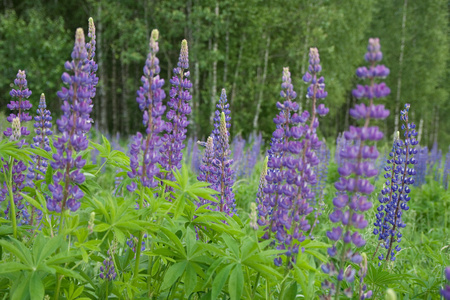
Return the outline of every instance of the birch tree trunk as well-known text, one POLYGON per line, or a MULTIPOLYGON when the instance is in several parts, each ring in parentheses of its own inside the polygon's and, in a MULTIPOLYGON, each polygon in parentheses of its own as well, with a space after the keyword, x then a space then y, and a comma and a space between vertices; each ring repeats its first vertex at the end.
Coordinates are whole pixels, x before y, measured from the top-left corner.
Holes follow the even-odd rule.
MULTIPOLYGON (((128 72, 129 68, 128 64, 125 64, 123 59, 121 59, 121 73, 122 95, 121 108, 122 116, 121 129, 123 136, 128 136, 129 132, 129 124, 128 105, 127 100, 128 102, 128 88, 127 84, 128 72)), ((123 53, 124 49, 122 52, 123 53)))
POLYGON ((113 129, 112 133, 114 137, 118 130, 117 107, 117 65, 116 52, 114 48, 112 48, 112 73, 111 88, 112 92, 111 96, 112 104, 112 115, 113 129))
POLYGON ((228 65, 229 53, 229 34, 228 23, 228 19, 226 23, 227 24, 226 27, 227 27, 225 39, 225 55, 224 64, 223 83, 223 87, 225 87, 227 82, 228 65))
POLYGON ((399 127, 399 120, 400 100, 401 94, 402 72, 402 66, 404 53, 405 43, 406 20, 407 18, 407 0, 404 0, 403 12, 402 25, 402 31, 401 44, 399 60, 399 69, 397 85, 397 90, 395 102, 395 115, 394 132, 397 132, 399 127))
POLYGON ((262 77, 261 84, 256 110, 255 116, 253 122, 253 129, 256 133, 257 132, 258 126, 258 122, 263 96, 264 87, 267 75, 268 59, 269 55, 270 43, 271 42, 270 35, 267 36, 264 58, 264 68, 262 77))
POLYGON ((234 75, 234 78, 232 87, 232 91, 230 101, 230 107, 232 102, 233 103, 234 100, 236 95, 237 86, 237 82, 239 75, 240 67, 242 58, 242 54, 244 46, 245 37, 245 33, 241 36, 240 45, 239 51, 238 58, 234 75))

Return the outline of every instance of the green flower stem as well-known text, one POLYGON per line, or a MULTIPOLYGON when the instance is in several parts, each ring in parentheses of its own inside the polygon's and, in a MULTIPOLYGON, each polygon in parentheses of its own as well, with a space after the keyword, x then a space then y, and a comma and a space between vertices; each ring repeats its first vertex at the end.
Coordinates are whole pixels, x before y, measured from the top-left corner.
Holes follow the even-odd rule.
POLYGON ((13 168, 14 160, 11 156, 9 162, 9 177, 7 181, 8 192, 10 196, 10 218, 12 222, 13 228, 13 235, 16 240, 17 238, 17 224, 15 208, 14 197, 12 188, 13 180, 12 172, 13 168))

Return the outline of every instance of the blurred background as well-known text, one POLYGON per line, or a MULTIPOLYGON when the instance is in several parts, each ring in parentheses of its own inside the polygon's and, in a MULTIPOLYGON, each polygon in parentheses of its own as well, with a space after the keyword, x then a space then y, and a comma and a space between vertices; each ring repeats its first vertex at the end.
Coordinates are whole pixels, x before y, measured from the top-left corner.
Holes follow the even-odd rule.
POLYGON ((97 43, 96 60, 99 66, 97 74, 100 79, 94 104, 93 118, 98 129, 105 134, 127 136, 143 130, 142 115, 135 100, 136 91, 139 87, 148 48, 149 35, 153 28, 159 29, 161 77, 166 80, 165 88, 168 93, 173 69, 177 63, 182 39, 188 40, 193 98, 192 102, 193 112, 188 134, 204 140, 213 128, 210 121, 222 88, 226 88, 231 110, 232 123, 231 134, 247 137, 253 132, 262 132, 264 139, 269 139, 275 127, 272 121, 277 111, 275 105, 281 98, 279 94, 283 67, 289 66, 298 100, 303 108, 311 109, 306 97, 306 86, 301 79, 308 66, 308 52, 310 47, 318 47, 328 95, 324 103, 330 108, 330 114, 321 119, 320 134, 334 143, 336 136, 354 122, 347 113, 356 100, 350 91, 359 83, 355 75, 356 67, 366 64, 363 59, 369 37, 379 37, 384 57, 382 62, 392 71, 386 81, 392 92, 383 102, 392 112, 387 120, 378 124, 390 139, 396 127, 394 118, 405 103, 411 103, 411 118, 420 128, 420 145, 430 147, 437 142, 443 151, 450 143, 450 131, 449 76, 448 1, 442 0, 333 0, 314 1, 306 0, 170 0, 132 0, 128 1, 84 0, 22 0, 2 0, 0 8, 0 102, 2 112, 7 113, 6 104, 10 102, 9 92, 18 69, 26 69, 29 88, 34 92, 30 99, 35 107, 41 93, 45 93, 48 106, 54 116, 60 115, 60 103, 55 93, 62 87, 61 75, 64 71, 64 62, 70 59, 76 27, 82 27, 87 35, 89 17, 93 17, 96 27, 97 43))

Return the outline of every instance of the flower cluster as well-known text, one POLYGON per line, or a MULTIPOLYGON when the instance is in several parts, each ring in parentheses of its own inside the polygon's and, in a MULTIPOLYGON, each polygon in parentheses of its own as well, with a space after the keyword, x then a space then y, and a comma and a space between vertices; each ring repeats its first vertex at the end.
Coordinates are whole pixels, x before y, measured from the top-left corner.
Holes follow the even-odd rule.
POLYGON ((187 41, 183 40, 181 44, 181 50, 178 65, 173 71, 175 75, 170 81, 172 85, 170 92, 170 99, 167 104, 169 109, 166 115, 169 122, 166 122, 165 127, 166 133, 162 138, 163 145, 160 149, 161 157, 160 163, 165 170, 170 171, 163 176, 167 179, 173 180, 175 176, 170 172, 175 168, 181 169, 182 154, 181 150, 185 147, 183 143, 186 138, 187 127, 189 123, 187 117, 191 112, 190 101, 192 97, 189 92, 192 85, 189 79, 190 74, 187 70, 189 66, 188 55, 188 48, 187 41))
POLYGON ((224 212, 231 216, 236 212, 236 205, 234 195, 232 188, 235 179, 233 167, 233 159, 229 158, 231 154, 229 140, 230 115, 229 105, 227 101, 225 88, 223 89, 215 115, 215 127, 205 146, 206 148, 200 168, 201 173, 198 177, 198 180, 211 183, 210 187, 218 192, 219 203, 210 203, 219 211, 224 212), (217 127, 217 117, 219 117, 219 124, 217 127))
POLYGON ((220 148, 218 144, 216 144, 216 141, 218 141, 220 136, 220 131, 221 113, 224 112, 225 114, 226 127, 228 131, 228 136, 230 135, 229 130, 231 126, 231 118, 230 114, 231 112, 229 108, 229 103, 227 103, 227 99, 226 90, 222 89, 221 95, 219 99, 219 103, 216 104, 217 110, 215 111, 214 122, 214 128, 212 132, 214 138, 215 146, 215 151, 220 151, 220 148))
MULTIPOLYGON (((378 171, 374 166, 374 161, 378 156, 378 152, 375 146, 366 145, 367 142, 380 140, 384 134, 376 127, 369 127, 370 119, 384 119, 389 115, 389 111, 385 109, 383 105, 374 105, 373 100, 389 95, 390 89, 383 83, 376 83, 375 79, 386 77, 389 73, 389 69, 382 65, 375 65, 382 59, 382 55, 378 38, 370 38, 365 58, 370 64, 370 68, 362 67, 357 69, 356 74, 360 79, 370 79, 370 85, 358 85, 353 94, 357 99, 368 98, 369 104, 356 104, 354 108, 350 110, 350 115, 357 120, 364 120, 364 127, 358 127, 350 126, 349 130, 344 133, 344 139, 353 141, 353 145, 348 145, 340 154, 344 162, 338 169, 340 176, 339 181, 335 183, 335 187, 338 191, 336 196, 333 200, 334 210, 329 217, 330 221, 337 225, 327 232, 327 237, 334 243, 328 250, 329 257, 336 258, 321 267, 324 272, 336 277, 337 283, 331 283, 326 280, 321 284, 325 290, 329 290, 326 294, 321 296, 322 299, 330 299, 334 294, 336 299, 339 299, 341 282, 344 280, 351 284, 354 280, 355 270, 347 263, 350 261, 356 264, 361 263, 362 257, 357 251, 352 250, 352 243, 357 249, 365 245, 365 241, 357 229, 365 229, 368 224, 364 217, 364 212, 372 208, 372 203, 368 201, 368 195, 373 191, 374 187, 367 179, 376 175, 378 171)), ((353 293, 352 286, 343 291, 349 298, 353 293)))
POLYGON ((426 178, 428 158, 428 147, 424 146, 426 147, 418 147, 418 153, 416 156, 417 164, 415 170, 416 168, 416 176, 414 186, 419 187, 424 184, 426 183, 426 178))
POLYGON ((381 260, 385 259, 395 261, 395 253, 401 250, 399 245, 393 248, 394 242, 400 243, 402 235, 399 230, 407 225, 402 220, 403 211, 409 210, 408 202, 411 200, 409 194, 411 190, 409 186, 414 183, 413 177, 416 173, 414 166, 416 160, 413 156, 418 153, 415 147, 419 142, 414 138, 418 135, 415 129, 415 124, 409 122, 408 115, 410 105, 406 104, 405 109, 401 111, 401 118, 404 122, 403 126, 405 141, 398 138, 394 141, 393 149, 389 155, 390 159, 387 160, 385 179, 385 187, 381 192, 383 196, 380 200, 381 204, 377 209, 375 228, 373 233, 379 236, 379 245, 387 250, 386 256, 382 253, 378 258, 381 260))
MULTIPOLYGON (((30 133, 24 124, 32 118, 26 111, 32 108, 31 103, 26 99, 30 97, 32 93, 27 86, 26 74, 25 71, 19 70, 13 84, 18 88, 13 88, 10 92, 10 96, 17 99, 16 101, 12 100, 10 102, 7 106, 11 111, 17 111, 17 113, 12 113, 7 117, 7 121, 13 124, 4 131, 4 135, 10 139, 8 140, 18 142, 17 146, 20 148, 25 144, 25 140, 20 138, 30 135, 30 133)), ((25 186, 25 177, 24 172, 27 168, 24 162, 14 159, 11 164, 7 162, 4 163, 3 168, 3 172, 11 172, 12 177, 10 183, 4 182, 1 190, 0 191, 0 202, 4 201, 9 195, 8 184, 12 184, 11 188, 15 209, 11 211, 15 213, 15 218, 18 219, 22 216, 21 223, 25 223, 27 219, 28 214, 24 205, 22 202, 23 198, 20 193, 25 186)), ((4 215, 9 215, 11 202, 8 202, 4 215)))
POLYGON ((233 161, 230 157, 231 152, 228 139, 229 137, 228 127, 226 114, 222 111, 220 115, 220 133, 217 141, 215 144, 216 149, 215 154, 215 159, 213 160, 213 164, 217 171, 218 180, 213 188, 219 192, 219 211, 225 212, 231 216, 236 212, 236 205, 233 191, 231 190, 234 183, 234 172, 232 168, 233 161))
MULTIPOLYGON (((162 87, 165 81, 159 77, 160 68, 159 63, 159 59, 155 56, 159 50, 158 42, 159 34, 158 30, 153 30, 151 36, 149 45, 150 49, 144 68, 144 74, 141 79, 143 85, 138 89, 136 101, 139 103, 139 107, 143 112, 143 123, 146 128, 146 132, 147 136, 145 137, 139 132, 133 137, 133 141, 130 147, 130 163, 131 171, 127 172, 130 178, 139 178, 141 183, 144 187, 153 188, 157 186, 159 181, 154 177, 159 173, 158 163, 160 163, 160 155, 158 149, 161 145, 161 140, 158 134, 164 130, 165 126, 162 116, 166 108, 161 104, 166 95, 162 87), (142 164, 138 161, 142 159, 142 164)), ((136 191, 137 185, 134 181, 126 188, 131 192, 136 191)))
POLYGON ((76 29, 75 44, 71 55, 73 60, 65 62, 65 69, 73 75, 66 72, 62 74, 62 80, 69 88, 63 87, 57 94, 63 103, 61 107, 63 113, 60 119, 56 120, 57 127, 61 135, 53 141, 57 152, 53 156, 53 161, 50 163, 53 169, 57 171, 53 177, 54 183, 49 185, 49 189, 53 195, 47 202, 47 207, 50 211, 61 212, 67 209, 74 211, 78 210, 81 205, 79 201, 85 194, 78 186, 85 181, 85 177, 81 170, 86 163, 80 152, 86 150, 88 146, 88 140, 86 134, 91 129, 90 114, 93 107, 89 104, 92 93, 91 90, 94 84, 91 77, 91 65, 88 59, 88 54, 86 48, 84 31, 80 28, 76 29))
MULTIPOLYGON (((215 154, 214 147, 213 136, 211 136, 207 139, 205 151, 199 169, 200 173, 197 178, 200 181, 210 183, 213 188, 218 180, 217 172, 218 173, 217 169, 213 163, 215 154)), ((209 203, 214 204, 202 198, 199 205, 204 205, 209 203)))
MULTIPOLYGON (((12 111, 17 110, 17 114, 11 113, 7 118, 7 122, 13 123, 13 120, 17 117, 21 124, 20 131, 20 135, 23 137, 28 136, 30 133, 27 128, 24 124, 32 119, 32 118, 26 111, 32 108, 31 102, 25 99, 30 97, 32 93, 27 87, 26 72, 19 69, 16 79, 14 80, 14 84, 18 88, 10 90, 10 96, 17 99, 17 101, 11 100, 7 107, 12 111)), ((14 133, 12 127, 9 127, 3 132, 6 137, 11 137, 14 133)), ((21 147, 26 143, 24 139, 19 142, 18 146, 21 147)), ((10 139, 14 140, 19 141, 17 131, 15 136, 10 139)))
MULTIPOLYGON (((323 115, 328 114, 328 109, 322 103, 316 108, 316 99, 325 98, 327 93, 324 89, 325 85, 323 77, 318 78, 317 73, 321 71, 319 55, 316 48, 310 48, 309 71, 303 76, 303 80, 310 84, 306 96, 312 99, 312 114, 305 110, 301 115, 296 113, 299 107, 297 103, 292 101, 296 98, 296 93, 293 89, 289 69, 284 68, 280 95, 285 99, 283 104, 278 102, 277 106, 280 112, 274 120, 277 128, 274 132, 269 153, 268 166, 267 185, 264 189, 265 197, 259 208, 259 214, 262 222, 267 224, 264 238, 268 238, 273 232, 278 242, 277 249, 284 250, 287 257, 294 263, 299 250, 299 245, 306 237, 304 233, 311 228, 306 217, 313 209, 309 204, 314 197, 313 186, 318 183, 313 169, 319 162, 315 152, 319 148, 321 143, 317 137, 316 130, 319 124, 316 114, 323 115)), ((279 266, 282 264, 282 257, 275 258, 275 264, 279 266)))
POLYGON ((113 249, 112 248, 108 250, 108 257, 103 261, 103 265, 99 267, 101 272, 100 274, 100 278, 109 281, 111 281, 115 279, 117 275, 115 269, 113 257, 114 253, 113 249))
POLYGON ((233 159, 233 169, 236 177, 241 177, 244 175, 246 166, 245 163, 245 148, 246 142, 244 138, 239 134, 240 135, 236 135, 233 139, 232 145, 233 159))
MULTIPOLYGON (((36 135, 33 138, 33 144, 31 144, 31 148, 40 148, 48 152, 52 151, 49 144, 49 138, 53 133, 51 129, 52 125, 51 120, 52 122, 51 112, 47 108, 46 104, 45 95, 41 94, 40 102, 38 108, 36 112, 38 114, 34 118, 35 122, 34 126, 36 135)), ((32 157, 33 163, 28 167, 29 172, 27 176, 30 180, 42 180, 47 169, 48 163, 47 159, 37 155, 32 157)))

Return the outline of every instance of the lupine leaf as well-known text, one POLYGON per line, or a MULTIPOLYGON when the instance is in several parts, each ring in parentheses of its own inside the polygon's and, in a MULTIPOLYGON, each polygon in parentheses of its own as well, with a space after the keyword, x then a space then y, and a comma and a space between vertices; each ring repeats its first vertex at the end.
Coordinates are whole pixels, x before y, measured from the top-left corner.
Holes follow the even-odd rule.
POLYGON ((212 294, 211 299, 217 299, 224 286, 226 281, 230 274, 231 269, 236 264, 229 264, 229 265, 225 267, 218 273, 214 279, 212 286, 212 294))
MULTIPOLYGON (((228 289, 229 291, 230 297, 232 300, 235 299, 241 299, 242 292, 244 287, 244 275, 242 269, 242 265, 240 264, 236 264, 230 276, 228 289)), ((292 299, 290 298, 285 298, 288 299, 292 299)))
POLYGON ((161 289, 164 290, 170 287, 174 284, 176 280, 182 276, 185 270, 187 263, 187 261, 181 261, 170 266, 166 273, 162 284, 161 289))

